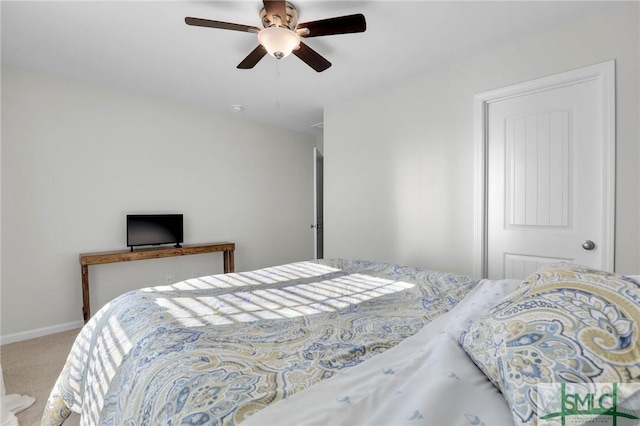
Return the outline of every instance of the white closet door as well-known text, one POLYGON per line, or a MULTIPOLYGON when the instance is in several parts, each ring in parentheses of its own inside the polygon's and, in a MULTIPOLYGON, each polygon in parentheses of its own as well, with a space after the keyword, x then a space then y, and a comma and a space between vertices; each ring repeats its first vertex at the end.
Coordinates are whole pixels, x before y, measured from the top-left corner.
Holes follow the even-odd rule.
POLYGON ((603 106, 606 95, 601 78, 582 78, 568 84, 563 84, 504 98, 488 104, 486 120, 487 132, 487 277, 492 278, 524 278, 544 264, 565 261, 602 269, 611 269, 612 248, 612 194, 609 194, 610 171, 607 136, 609 132, 608 112, 603 106))

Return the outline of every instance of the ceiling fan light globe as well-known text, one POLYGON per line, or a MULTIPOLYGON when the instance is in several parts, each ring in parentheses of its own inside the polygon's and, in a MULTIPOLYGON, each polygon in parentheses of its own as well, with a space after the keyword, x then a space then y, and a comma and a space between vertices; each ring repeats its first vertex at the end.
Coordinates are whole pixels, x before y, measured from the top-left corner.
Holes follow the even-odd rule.
POLYGON ((300 45, 300 37, 295 32, 283 27, 270 27, 262 30, 258 33, 258 41, 267 51, 270 55, 278 59, 286 57, 295 49, 300 45))

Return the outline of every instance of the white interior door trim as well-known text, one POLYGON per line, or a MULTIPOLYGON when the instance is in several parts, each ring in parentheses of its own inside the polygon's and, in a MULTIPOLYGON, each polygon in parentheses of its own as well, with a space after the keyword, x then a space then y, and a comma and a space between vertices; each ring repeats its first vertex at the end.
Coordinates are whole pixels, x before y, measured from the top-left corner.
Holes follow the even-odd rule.
POLYGON ((603 175, 604 191, 604 242, 603 246, 605 261, 605 270, 614 271, 615 217, 615 60, 605 62, 498 89, 478 94, 474 97, 474 222, 474 258, 473 273, 475 278, 483 278, 487 276, 487 199, 488 107, 491 103, 525 95, 592 80, 599 81, 602 93, 603 134, 603 157, 604 171, 603 175))

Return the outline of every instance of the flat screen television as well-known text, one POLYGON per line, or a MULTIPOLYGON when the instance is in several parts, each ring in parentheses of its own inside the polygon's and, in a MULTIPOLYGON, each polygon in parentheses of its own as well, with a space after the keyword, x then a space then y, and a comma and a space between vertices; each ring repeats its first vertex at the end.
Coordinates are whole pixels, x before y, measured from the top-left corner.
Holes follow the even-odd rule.
POLYGON ((180 243, 183 242, 183 214, 148 214, 144 215, 132 214, 127 216, 126 223, 127 241, 127 245, 133 251, 133 247, 169 244, 173 244, 177 247, 181 247, 180 243))

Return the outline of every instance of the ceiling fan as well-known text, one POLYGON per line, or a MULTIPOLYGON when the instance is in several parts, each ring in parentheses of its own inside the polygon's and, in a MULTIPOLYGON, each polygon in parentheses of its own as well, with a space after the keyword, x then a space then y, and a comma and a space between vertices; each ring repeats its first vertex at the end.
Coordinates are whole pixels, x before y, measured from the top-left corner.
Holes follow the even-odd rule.
POLYGON ((260 16, 264 30, 258 27, 233 23, 190 17, 185 17, 185 23, 189 25, 230 30, 253 33, 257 34, 259 45, 236 67, 240 69, 251 69, 268 53, 279 60, 292 53, 318 72, 324 71, 331 66, 330 62, 303 42, 300 38, 305 38, 332 35, 362 32, 366 31, 366 24, 365 17, 361 14, 356 14, 319 20, 310 22, 298 23, 298 13, 294 5, 287 1, 264 0, 260 16))

